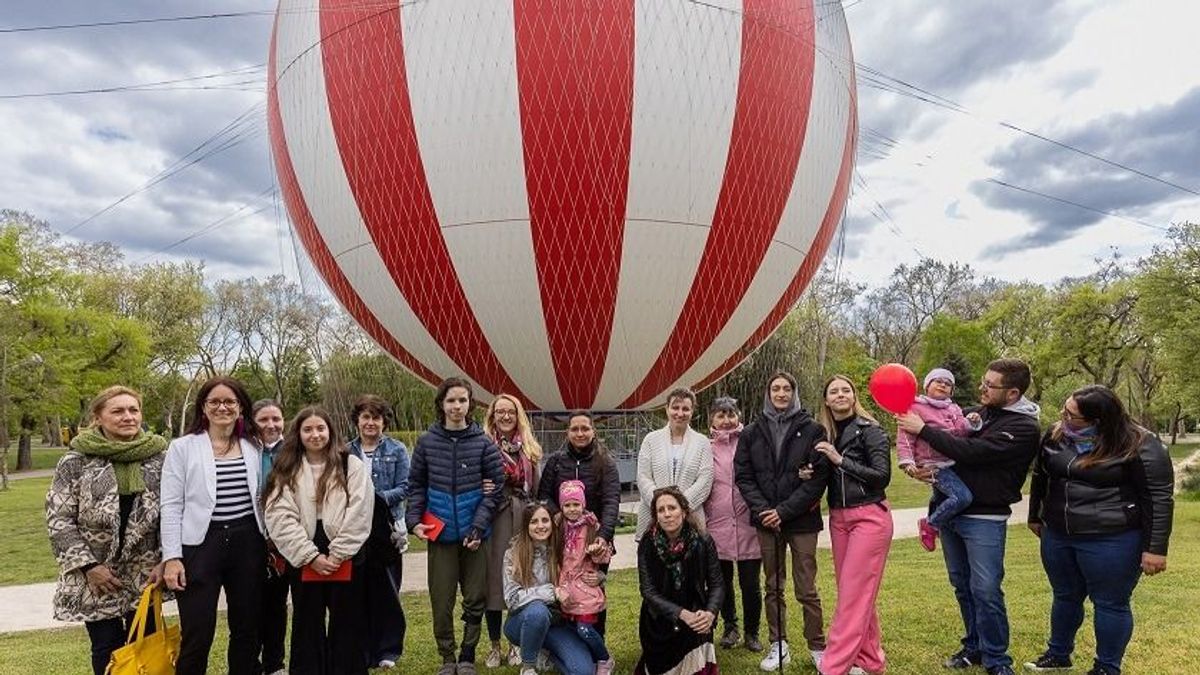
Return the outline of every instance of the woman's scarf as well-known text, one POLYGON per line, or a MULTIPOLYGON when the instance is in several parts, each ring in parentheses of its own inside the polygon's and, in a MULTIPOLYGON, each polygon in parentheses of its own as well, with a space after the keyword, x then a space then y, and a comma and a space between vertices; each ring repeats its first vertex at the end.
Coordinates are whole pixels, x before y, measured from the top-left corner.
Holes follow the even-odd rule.
POLYGON ((940 399, 936 399, 923 394, 917 396, 918 401, 935 408, 942 409, 948 408, 948 407, 955 402, 950 398, 940 399))
POLYGON ((1077 454, 1083 455, 1092 452, 1095 448, 1097 433, 1096 427, 1093 425, 1076 430, 1071 428, 1067 425, 1063 423, 1062 430, 1064 436, 1072 446, 1077 454))
POLYGON ((657 523, 652 526, 651 531, 654 546, 657 554, 667 568, 674 589, 678 591, 682 589, 683 581, 683 562, 688 552, 697 540, 698 536, 695 530, 685 521, 678 538, 672 541, 657 523))
POLYGON ((83 431, 71 441, 70 448, 87 456, 108 459, 112 464, 117 479, 118 494, 126 495, 144 492, 146 488, 142 474, 142 462, 163 452, 167 447, 167 441, 160 436, 139 430, 138 435, 130 441, 119 441, 110 439, 103 435, 98 428, 91 428, 83 431))
POLYGON ((574 521, 567 520, 564 516, 563 522, 564 528, 564 539, 563 546, 566 551, 575 551, 581 545, 585 543, 586 535, 586 528, 589 526, 598 528, 598 521, 595 515, 590 511, 584 511, 583 515, 574 521), (580 530, 584 530, 584 536, 580 536, 580 530))
POLYGON ((523 490, 527 492, 531 489, 529 482, 530 467, 527 466, 527 459, 523 453, 523 444, 519 436, 511 439, 500 436, 497 441, 501 450, 502 466, 506 485, 514 489, 523 490))

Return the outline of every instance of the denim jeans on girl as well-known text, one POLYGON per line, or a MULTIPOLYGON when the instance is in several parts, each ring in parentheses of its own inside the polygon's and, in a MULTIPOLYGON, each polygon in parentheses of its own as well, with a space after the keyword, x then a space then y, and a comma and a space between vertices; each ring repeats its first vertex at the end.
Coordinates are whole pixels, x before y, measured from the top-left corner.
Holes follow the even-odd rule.
POLYGON ((523 664, 532 666, 536 662, 539 651, 546 648, 559 672, 569 675, 587 675, 595 672, 595 665, 588 648, 579 637, 573 627, 564 625, 552 625, 550 610, 544 602, 534 601, 510 613, 503 627, 505 635, 512 643, 518 644, 523 664))
POLYGON ((1084 598, 1090 598, 1094 607, 1094 626, 1096 641, 1096 663, 1117 673, 1133 630, 1133 618, 1130 606, 1131 595, 1141 575, 1141 530, 1129 530, 1118 534, 1094 536, 1072 536, 1043 525, 1040 545, 1042 562, 1053 591, 1050 621, 1050 635, 1047 652, 1056 656, 1070 656, 1074 650, 1076 634, 1084 619, 1084 598))
POLYGON ((974 498, 973 493, 951 468, 946 467, 937 469, 933 485, 935 499, 931 501, 931 509, 928 518, 928 524, 940 530, 948 521, 959 514, 970 505, 974 498))

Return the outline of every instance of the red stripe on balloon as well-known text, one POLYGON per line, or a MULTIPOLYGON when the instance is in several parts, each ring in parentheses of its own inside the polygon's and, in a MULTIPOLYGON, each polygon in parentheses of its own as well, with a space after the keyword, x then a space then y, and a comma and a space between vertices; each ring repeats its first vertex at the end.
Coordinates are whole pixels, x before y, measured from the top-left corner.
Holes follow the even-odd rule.
POLYGON ((759 345, 771 335, 794 305, 809 282, 819 269, 845 207, 854 162, 857 134, 856 93, 851 80, 850 119, 847 129, 843 154, 837 180, 820 227, 798 272, 779 301, 742 347, 697 385, 697 390, 709 386, 746 359, 759 345))
POLYGON ((631 408, 646 402, 681 377, 719 334, 743 298, 768 249, 792 189, 805 136, 812 95, 815 40, 812 0, 746 0, 743 12, 741 62, 735 111, 724 177, 713 220, 698 270, 674 330, 649 373, 620 407, 631 408))
POLYGON ((632 0, 596 3, 592 0, 515 0, 516 60, 524 159, 531 229, 543 309, 552 359, 565 407, 588 407, 594 401, 604 369, 615 309, 627 199, 633 102, 634 8, 632 0))
POLYGON ((415 375, 431 383, 438 383, 441 378, 423 365, 411 354, 400 345, 370 310, 345 276, 323 238, 309 210, 291 162, 279 107, 276 77, 276 36, 278 16, 272 33, 269 58, 268 107, 268 124, 271 147, 280 186, 293 226, 316 269, 343 307, 376 342, 415 375))
POLYGON ((488 391, 512 393, 527 402, 501 364, 476 320, 460 283, 441 232, 421 159, 408 89, 399 4, 381 12, 379 5, 355 0, 322 0, 320 4, 320 35, 329 110, 343 166, 366 227, 394 283, 426 330, 459 367, 488 391))

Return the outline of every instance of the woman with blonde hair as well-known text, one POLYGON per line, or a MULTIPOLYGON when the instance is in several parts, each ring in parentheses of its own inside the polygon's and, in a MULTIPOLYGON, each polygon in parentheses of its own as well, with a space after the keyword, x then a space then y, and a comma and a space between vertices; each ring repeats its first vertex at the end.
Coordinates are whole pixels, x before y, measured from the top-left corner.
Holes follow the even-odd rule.
MULTIPOLYGON (((504 474, 501 500, 494 516, 491 539, 488 545, 488 578, 485 616, 491 648, 485 662, 487 668, 498 668, 504 659, 501 650, 502 611, 506 608, 503 589, 503 564, 505 551, 511 538, 519 531, 525 505, 536 497, 539 478, 538 467, 542 457, 542 449, 533 433, 527 416, 521 403, 516 397, 506 394, 498 394, 489 406, 483 424, 484 433, 499 446, 504 474)), ((521 656, 515 644, 508 649, 507 659, 508 665, 516 666, 521 664, 521 656)))
POLYGON ((835 375, 826 381, 823 391, 823 402, 818 416, 828 438, 817 443, 815 449, 827 458, 832 466, 827 492, 831 539, 837 588, 837 602, 827 638, 827 646, 817 669, 824 675, 846 675, 851 672, 883 673, 886 666, 876 602, 893 533, 893 522, 885 491, 891 476, 890 442, 885 432, 860 403, 853 382, 845 375, 835 375))
POLYGON ((47 525, 51 546, 60 567, 54 601, 54 618, 63 621, 84 621, 91 643, 92 667, 96 675, 104 673, 113 651, 124 644, 142 588, 163 579, 159 530, 160 481, 167 441, 142 429, 141 396, 125 386, 111 386, 98 393, 90 405, 91 424, 71 441, 70 448, 59 461, 46 500, 47 525))

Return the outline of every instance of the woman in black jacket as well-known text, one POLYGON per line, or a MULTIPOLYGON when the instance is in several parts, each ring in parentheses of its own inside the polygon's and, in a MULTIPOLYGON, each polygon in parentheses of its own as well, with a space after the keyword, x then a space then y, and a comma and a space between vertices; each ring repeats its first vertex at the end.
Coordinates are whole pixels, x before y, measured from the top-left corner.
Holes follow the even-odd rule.
POLYGON ((639 633, 642 655, 634 671, 636 675, 677 675, 716 674, 716 651, 713 644, 713 627, 723 600, 723 580, 714 542, 698 523, 685 496, 677 487, 671 486, 655 490, 650 505, 656 519, 640 541, 638 547, 639 588, 643 599, 639 620, 639 633))
POLYGON ((814 448, 825 439, 825 431, 799 403, 795 377, 778 371, 768 380, 761 415, 740 435, 735 456, 735 481, 750 510, 751 519, 758 532, 766 583, 764 595, 771 645, 759 666, 764 671, 774 670, 791 661, 786 632, 786 607, 784 599, 786 550, 792 551, 792 574, 796 597, 803 610, 804 637, 814 664, 819 664, 825 645, 822 608, 816 585, 816 550, 818 534, 823 528, 819 502, 829 480, 830 462, 814 448))
POLYGON ((1070 667, 1075 636, 1084 618, 1084 598, 1092 598, 1097 652, 1090 675, 1117 675, 1134 625, 1129 601, 1141 574, 1153 575, 1165 570, 1173 507, 1173 468, 1169 455, 1158 437, 1131 421, 1117 395, 1102 385, 1089 385, 1074 391, 1063 406, 1060 419, 1045 436, 1034 466, 1028 527, 1040 538, 1041 558, 1053 591, 1050 619, 1050 635, 1045 653, 1027 667, 1036 671, 1070 667))
POLYGON ((885 432, 858 401, 855 388, 848 377, 837 374, 825 382, 824 401, 819 418, 829 440, 819 442, 815 449, 828 459, 833 467, 828 488, 830 531, 837 587, 837 603, 828 635, 828 644, 818 671, 826 675, 846 675, 855 666, 869 673, 883 673, 886 666, 876 602, 893 533, 893 521, 885 493, 891 474, 890 442, 885 432))

